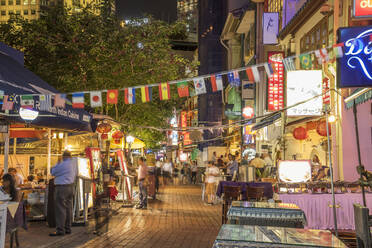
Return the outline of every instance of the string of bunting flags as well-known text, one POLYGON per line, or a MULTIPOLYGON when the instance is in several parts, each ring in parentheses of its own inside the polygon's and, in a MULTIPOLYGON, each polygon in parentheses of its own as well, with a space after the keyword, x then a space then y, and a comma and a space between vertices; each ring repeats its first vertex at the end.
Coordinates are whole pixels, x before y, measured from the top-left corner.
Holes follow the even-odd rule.
MULTIPOLYGON (((178 96, 182 98, 191 96, 192 92, 196 95, 207 94, 206 80, 210 81, 212 93, 224 90, 224 79, 223 75, 227 76, 228 83, 233 87, 241 87, 241 80, 239 73, 244 71, 248 79, 251 83, 260 83, 260 77, 259 68, 263 68, 269 78, 275 73, 275 69, 269 62, 259 64, 240 68, 233 70, 179 80, 155 84, 141 85, 120 89, 86 91, 67 93, 72 96, 72 108, 81 109, 85 107, 85 95, 89 93, 90 106, 93 108, 102 107, 104 102, 102 95, 106 92, 106 104, 112 105, 118 103, 119 97, 119 92, 124 92, 124 100, 125 104, 135 104, 139 102, 145 103, 153 101, 153 88, 158 87, 159 96, 160 100, 167 100, 171 99, 171 85, 176 85, 178 96), (194 92, 189 89, 189 82, 193 82, 194 88, 194 92), (141 98, 137 99, 136 90, 140 88, 139 97, 141 98)), ((299 57, 302 69, 308 69, 312 68, 312 61, 311 54, 315 54, 319 65, 336 58, 342 58, 344 43, 340 43, 329 47, 305 53, 284 58, 279 58, 282 62, 285 70, 290 71, 296 70, 294 59, 299 57), (331 55, 327 50, 332 48, 331 55)), ((32 94, 28 95, 19 95, 19 99, 20 107, 27 108, 33 108, 35 104, 34 96, 39 97, 38 108, 42 111, 46 111, 51 107, 57 107, 64 108, 67 100, 67 94, 43 95, 32 94)), ((14 106, 14 102, 18 102, 17 95, 4 95, 4 92, 0 91, 0 104, 2 103, 1 110, 12 110, 14 106)))

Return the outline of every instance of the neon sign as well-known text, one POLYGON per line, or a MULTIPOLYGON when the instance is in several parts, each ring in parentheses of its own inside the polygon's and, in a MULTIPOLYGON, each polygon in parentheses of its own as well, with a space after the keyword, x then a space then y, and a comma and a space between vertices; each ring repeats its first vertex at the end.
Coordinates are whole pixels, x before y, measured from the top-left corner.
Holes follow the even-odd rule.
POLYGON ((354 0, 354 2, 353 13, 355 18, 371 18, 372 16, 372 0, 354 0))
POLYGON ((372 33, 372 26, 361 27, 345 28, 339 29, 339 42, 344 42, 344 56, 338 60, 338 83, 339 87, 372 87, 372 41, 371 37, 372 33))

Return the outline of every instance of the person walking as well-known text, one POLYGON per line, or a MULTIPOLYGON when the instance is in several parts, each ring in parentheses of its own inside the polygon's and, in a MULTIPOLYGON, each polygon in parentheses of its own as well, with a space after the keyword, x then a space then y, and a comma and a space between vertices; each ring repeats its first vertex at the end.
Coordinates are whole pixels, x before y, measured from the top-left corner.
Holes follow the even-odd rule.
POLYGON ((196 162, 194 161, 191 167, 191 182, 194 184, 196 184, 197 174, 198 168, 196 162))
POLYGON ((68 151, 64 151, 62 157, 62 161, 54 166, 51 170, 51 174, 55 177, 54 181, 55 187, 55 208, 56 228, 56 232, 50 233, 49 236, 60 236, 71 233, 72 212, 73 204, 74 186, 77 175, 77 164, 75 160, 72 160, 71 153, 68 151))
POLYGON ((264 160, 260 158, 260 154, 256 153, 255 157, 252 161, 251 159, 250 165, 256 168, 256 174, 258 179, 261 178, 262 178, 262 173, 263 175, 265 165, 265 161, 264 160))
POLYGON ((229 160, 230 160, 227 166, 227 173, 229 176, 227 177, 227 181, 236 181, 238 177, 238 172, 239 166, 236 160, 235 161, 235 156, 234 156, 231 154, 229 154, 229 160))
POLYGON ((167 162, 163 164, 163 175, 164 185, 166 185, 171 182, 171 178, 173 170, 173 166, 171 160, 169 159, 167 159, 167 162))
POLYGON ((139 165, 138 171, 138 175, 139 195, 140 201, 139 205, 136 206, 136 209, 147 209, 147 182, 146 178, 148 173, 148 169, 144 158, 142 157, 140 157, 138 161, 139 165))
POLYGON ((206 198, 207 200, 207 204, 213 205, 211 204, 213 204, 215 200, 216 186, 217 178, 219 175, 219 169, 216 167, 214 162, 213 161, 209 161, 208 164, 208 166, 205 173, 206 175, 206 181, 205 179, 206 187, 205 192, 207 196, 206 198))

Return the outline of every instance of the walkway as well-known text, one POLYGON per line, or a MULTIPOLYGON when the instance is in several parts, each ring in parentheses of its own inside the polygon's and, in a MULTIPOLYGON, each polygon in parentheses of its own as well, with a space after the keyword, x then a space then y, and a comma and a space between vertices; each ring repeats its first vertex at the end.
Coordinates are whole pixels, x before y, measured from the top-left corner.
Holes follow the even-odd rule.
MULTIPOLYGON (((126 208, 120 209, 119 214, 112 217, 105 232, 100 237, 92 234, 93 227, 83 228, 79 227, 73 229, 73 235, 66 235, 61 238, 51 238, 44 236, 45 242, 40 246, 41 239, 35 241, 34 245, 31 242, 32 238, 31 234, 33 226, 28 233, 24 232, 20 233, 22 247, 62 247, 97 248, 121 247, 130 248, 134 247, 147 248, 180 248, 184 247, 201 248, 211 248, 220 228, 221 216, 221 206, 205 206, 201 200, 201 190, 199 186, 167 186, 158 194, 157 201, 150 202, 148 210, 138 210, 130 208, 126 208)), ((47 235, 50 230, 45 227, 43 232, 38 231, 37 237, 42 239, 42 235, 47 235)))

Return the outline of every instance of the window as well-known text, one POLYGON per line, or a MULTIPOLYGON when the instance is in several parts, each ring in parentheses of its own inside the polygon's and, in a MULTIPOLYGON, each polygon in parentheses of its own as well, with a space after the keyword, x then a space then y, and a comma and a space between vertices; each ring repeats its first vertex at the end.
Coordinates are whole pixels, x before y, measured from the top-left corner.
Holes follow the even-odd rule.
POLYGON ((13 0, 8 0, 8 5, 13 5, 13 0))
POLYGON ((24 10, 24 15, 28 15, 28 10, 24 10))
POLYGON ((6 15, 6 11, 1 11, 1 16, 5 16, 6 15))
POLYGON ((9 12, 8 10, 8 15, 13 15, 14 13, 14 11, 10 10, 9 12))
POLYGON ((6 5, 6 1, 5 0, 1 0, 1 5, 5 6, 6 5))
POLYGON ((21 4, 21 0, 16 0, 16 5, 20 5, 21 4))
POLYGON ((34 5, 36 4, 36 0, 31 0, 31 4, 34 5))
POLYGON ((23 1, 24 5, 28 5, 28 0, 25 0, 23 1))
POLYGON ((20 10, 16 10, 16 15, 20 15, 21 13, 21 11, 20 10))
POLYGON ((36 14, 36 10, 34 9, 31 10, 31 15, 35 15, 36 14))

